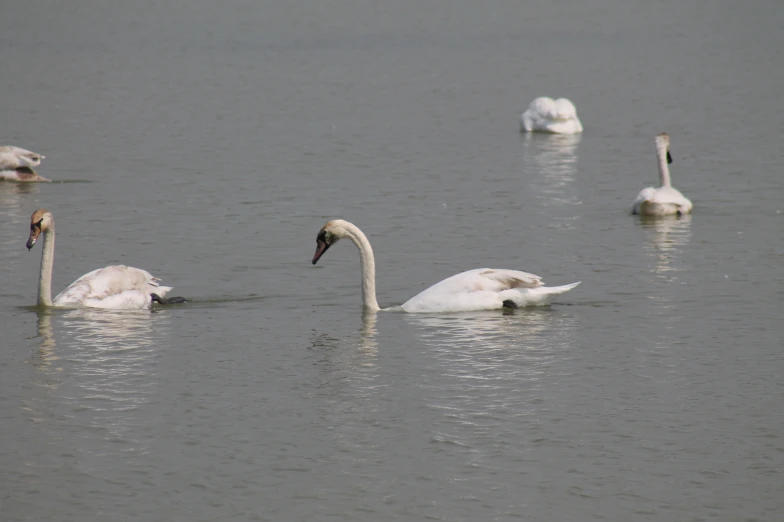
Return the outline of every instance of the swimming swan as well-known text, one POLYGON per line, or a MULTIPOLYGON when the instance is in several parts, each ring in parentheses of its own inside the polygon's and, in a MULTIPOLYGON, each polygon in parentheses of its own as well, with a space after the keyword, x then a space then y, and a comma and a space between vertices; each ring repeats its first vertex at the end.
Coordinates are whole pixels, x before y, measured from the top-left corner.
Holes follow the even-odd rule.
POLYGON ((554 100, 548 97, 539 97, 532 101, 525 112, 521 116, 521 131, 536 132, 545 132, 563 134, 574 134, 583 132, 583 127, 577 115, 575 106, 569 99, 561 98, 554 100))
MULTIPOLYGON (((403 311, 415 313, 472 311, 496 309, 507 307, 539 306, 548 304, 553 297, 574 288, 578 283, 555 287, 545 287, 540 277, 526 272, 510 270, 481 268, 460 273, 448 278, 425 290, 401 305, 403 311)), ((373 311, 379 311, 375 290, 375 264, 373 250, 367 238, 359 228, 350 222, 338 219, 330 221, 319 231, 317 238, 317 248, 312 261, 314 265, 328 248, 342 238, 348 238, 359 248, 362 277, 361 283, 363 304, 366 309, 373 311)))
POLYGON ((691 212, 693 207, 692 202, 679 191, 671 186, 670 175, 668 164, 673 162, 669 151, 670 145, 670 138, 667 133, 662 133, 656 136, 655 141, 658 159, 660 179, 661 186, 659 188, 649 187, 642 190, 634 201, 632 214, 646 215, 650 216, 677 215, 687 214, 691 212))
MULTIPOLYGON (((44 209, 38 209, 31 216, 30 234, 26 244, 28 250, 33 247, 42 232, 44 236, 38 290, 37 305, 47 307, 86 307, 112 309, 147 309, 156 296, 165 305, 169 301, 163 298, 172 288, 158 285, 158 280, 147 271, 122 265, 114 265, 95 270, 80 277, 52 300, 51 289, 55 234, 54 220, 51 212, 44 209)), ((172 298, 172 302, 184 302, 179 298, 172 298)))
POLYGON ((0 146, 0 180, 24 182, 49 182, 52 181, 39 175, 32 167, 40 165, 41 159, 46 157, 28 150, 13 146, 0 146))

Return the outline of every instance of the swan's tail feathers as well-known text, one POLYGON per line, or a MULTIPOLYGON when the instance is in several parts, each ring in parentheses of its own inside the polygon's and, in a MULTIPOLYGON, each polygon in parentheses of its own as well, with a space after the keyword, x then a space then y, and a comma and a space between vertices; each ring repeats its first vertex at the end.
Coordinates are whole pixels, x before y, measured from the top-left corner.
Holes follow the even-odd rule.
POLYGON ((174 287, 162 286, 156 284, 150 289, 152 290, 159 296, 161 297, 165 297, 167 293, 171 291, 174 287))
POLYGON ((549 305, 553 298, 574 288, 581 283, 577 282, 571 284, 553 287, 546 286, 542 286, 534 288, 521 288, 511 289, 501 293, 500 295, 505 307, 507 300, 513 301, 518 307, 541 306, 549 305))
POLYGON ((582 281, 570 284, 554 287, 544 287, 549 290, 548 294, 553 295, 558 295, 566 292, 578 286, 582 281))

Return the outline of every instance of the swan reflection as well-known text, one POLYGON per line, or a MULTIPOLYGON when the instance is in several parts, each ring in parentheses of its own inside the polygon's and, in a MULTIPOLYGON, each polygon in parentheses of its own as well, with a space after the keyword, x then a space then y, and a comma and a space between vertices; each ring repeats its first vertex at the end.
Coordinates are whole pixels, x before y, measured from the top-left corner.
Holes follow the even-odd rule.
POLYGON ((531 184, 536 197, 542 201, 546 207, 556 207, 581 204, 574 182, 577 171, 577 164, 578 158, 577 151, 581 138, 580 134, 567 135, 559 134, 546 135, 534 133, 527 133, 522 137, 524 145, 523 166, 525 171, 532 172, 531 179, 531 184))
POLYGON ((573 317, 550 308, 538 308, 507 314, 492 312, 469 314, 406 314, 405 321, 420 329, 418 336, 436 358, 442 375, 457 377, 462 384, 471 389, 484 383, 515 382, 515 387, 527 382, 530 386, 534 386, 539 377, 548 372, 551 363, 573 349, 576 341, 576 330, 573 317))
POLYGON ((520 310, 512 314, 488 313, 465 315, 406 315, 405 320, 420 331, 419 336, 429 356, 426 371, 432 377, 421 386, 420 394, 427 408, 436 414, 434 440, 473 448, 468 457, 472 465, 482 468, 493 458, 493 445, 487 445, 486 440, 497 440, 500 434, 524 425, 536 423, 542 410, 552 406, 552 387, 569 365, 562 362, 574 356, 577 346, 577 330, 574 316, 549 308, 520 310))
POLYGON ((334 368, 350 371, 360 369, 372 368, 378 355, 378 348, 376 322, 378 313, 373 311, 364 310, 362 314, 362 324, 358 332, 353 333, 342 339, 333 336, 329 334, 316 334, 311 342, 313 350, 322 351, 326 350, 328 355, 328 366, 331 372, 334 368))
POLYGON ((677 272, 687 269, 680 262, 678 255, 679 251, 691 241, 691 214, 678 217, 674 216, 656 217, 639 217, 638 225, 645 231, 647 241, 643 245, 644 251, 653 258, 655 263, 652 270, 657 276, 669 282, 675 280, 677 272))
POLYGON ((39 348, 29 361, 39 370, 36 385, 47 390, 45 397, 33 394, 24 406, 38 419, 56 419, 60 422, 73 422, 76 429, 91 428, 84 435, 90 438, 96 434, 107 442, 122 442, 127 450, 141 450, 140 442, 132 439, 139 422, 139 409, 151 400, 158 379, 156 368, 161 340, 160 327, 170 322, 166 314, 152 314, 147 311, 126 311, 120 312, 92 309, 76 309, 65 312, 44 310, 38 312, 39 348))

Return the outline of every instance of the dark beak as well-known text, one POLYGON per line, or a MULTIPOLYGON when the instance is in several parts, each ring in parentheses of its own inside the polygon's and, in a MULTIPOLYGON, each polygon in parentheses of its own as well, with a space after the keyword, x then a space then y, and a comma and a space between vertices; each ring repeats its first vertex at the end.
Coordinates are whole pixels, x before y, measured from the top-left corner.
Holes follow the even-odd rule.
POLYGON ((326 251, 330 246, 329 244, 319 238, 317 241, 317 247, 316 251, 312 260, 312 264, 316 264, 319 259, 326 251))
POLYGON ((669 150, 667 152, 667 163, 669 164, 673 163, 672 157, 671 156, 669 150))
POLYGON ((28 250, 31 250, 35 243, 37 239, 37 237, 34 237, 32 233, 26 242, 26 246, 28 250))

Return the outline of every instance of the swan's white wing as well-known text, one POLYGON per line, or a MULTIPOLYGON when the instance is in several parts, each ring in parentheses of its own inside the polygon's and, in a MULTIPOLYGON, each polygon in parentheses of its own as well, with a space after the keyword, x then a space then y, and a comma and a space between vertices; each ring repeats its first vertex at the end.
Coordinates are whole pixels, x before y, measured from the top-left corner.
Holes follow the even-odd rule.
POLYGON ((84 275, 75 281, 53 300, 54 306, 84 306, 102 308, 121 308, 126 309, 133 308, 137 309, 150 307, 150 293, 154 292, 163 297, 172 288, 158 285, 158 280, 147 271, 122 265, 114 265, 98 269, 84 275))
POLYGON ((0 151, 0 170, 14 170, 20 167, 25 166, 29 166, 28 162, 23 160, 18 156, 12 153, 8 152, 4 152, 0 151))
POLYGON ((450 277, 430 287, 403 304, 402 308, 409 312, 432 312, 469 311, 501 308, 505 299, 513 299, 521 291, 539 288, 544 284, 539 276, 521 271, 498 269, 481 268, 460 273, 450 277), (504 294, 510 290, 515 291, 510 295, 504 294))
POLYGON ((530 132, 538 130, 542 130, 543 123, 550 112, 554 101, 552 98, 546 97, 540 97, 533 100, 529 105, 526 111, 522 114, 521 119, 523 129, 530 132))
POLYGON ((632 213, 636 214, 640 214, 640 205, 644 202, 653 198, 656 191, 656 189, 652 187, 643 188, 635 199, 633 205, 632 213))

